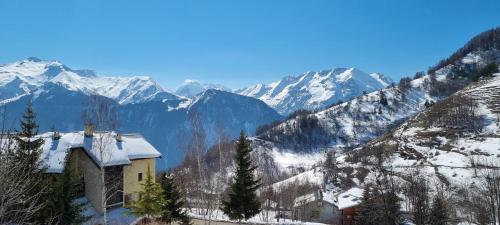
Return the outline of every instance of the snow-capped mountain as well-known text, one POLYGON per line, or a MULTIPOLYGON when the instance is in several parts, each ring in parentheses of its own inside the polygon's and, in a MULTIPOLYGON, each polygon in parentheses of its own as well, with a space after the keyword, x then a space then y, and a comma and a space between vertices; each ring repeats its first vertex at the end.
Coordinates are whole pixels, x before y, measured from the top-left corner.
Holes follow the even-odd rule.
POLYGON ((230 89, 224 86, 219 84, 204 83, 198 82, 200 81, 190 79, 186 79, 184 82, 175 92, 177 95, 189 98, 191 98, 209 89, 212 89, 226 91, 231 91, 230 89))
POLYGON ((450 64, 445 64, 441 62, 430 70, 430 74, 412 79, 407 77, 398 86, 389 86, 377 91, 358 96, 351 100, 314 113, 299 114, 279 123, 271 125, 260 131, 257 138, 270 142, 281 148, 299 152, 319 150, 323 148, 350 149, 360 146, 388 132, 396 126, 429 107, 434 103, 446 98, 450 95, 474 82, 478 74, 483 74, 483 68, 492 63, 500 64, 500 28, 480 34, 451 56, 451 60, 444 60, 450 64))
POLYGON ((275 109, 283 115, 287 115, 299 109, 320 109, 337 102, 349 100, 360 95, 364 92, 371 92, 380 89, 389 85, 393 81, 379 73, 368 74, 355 68, 336 68, 317 72, 309 72, 296 76, 289 76, 270 84, 259 84, 246 88, 235 91, 236 93, 260 99, 275 109))
POLYGON ((85 94, 96 94, 110 98, 122 104, 145 102, 145 101, 169 99, 178 99, 177 96, 165 90, 149 77, 142 76, 120 77, 102 77, 90 70, 73 70, 58 61, 47 61, 31 57, 25 60, 20 61, 0 66, 0 101, 18 97, 40 89, 51 84, 57 84, 68 90, 81 92, 85 94))
POLYGON ((324 147, 333 148, 351 148, 367 142, 387 132, 395 125, 403 121, 409 117, 425 109, 425 102, 436 101, 436 97, 431 96, 424 86, 429 77, 422 77, 411 82, 411 87, 407 90, 403 92, 397 87, 389 87, 360 96, 352 100, 339 104, 318 112, 296 116, 276 125, 263 133, 259 134, 258 138, 273 142, 280 146, 297 151, 314 151, 324 147))
MULTIPOLYGON (((140 133, 160 151, 164 157, 157 164, 159 168, 173 167, 182 161, 186 152, 186 145, 190 137, 190 122, 191 118, 197 118, 205 131, 206 139, 205 144, 210 147, 215 141, 215 134, 220 127, 224 128, 226 134, 231 138, 235 138, 242 130, 251 135, 259 125, 265 124, 282 118, 279 114, 260 100, 227 92, 216 90, 208 90, 192 100, 188 99, 177 99, 158 101, 148 101, 131 104, 121 104, 109 98, 110 106, 116 109, 119 126, 119 132, 130 133, 140 133)), ((29 101, 32 100, 33 107, 37 114, 37 120, 40 126, 40 132, 45 132, 53 129, 62 132, 67 132, 83 129, 82 112, 90 97, 81 91, 70 90, 58 83, 47 83, 40 89, 36 90, 29 94, 23 95, 13 100, 4 102, 0 105, 6 106, 8 126, 12 126, 17 129, 18 122, 29 101)))
POLYGON ((282 118, 279 114, 260 100, 223 91, 212 89, 203 91, 191 99, 180 97, 163 89, 149 77, 102 77, 89 70, 73 70, 57 61, 46 61, 33 58, 0 66, 0 106, 6 106, 8 127, 16 130, 20 118, 29 101, 32 101, 40 128, 40 133, 53 129, 64 132, 81 130, 83 125, 82 116, 83 109, 89 101, 91 94, 96 94, 104 97, 109 100, 109 104, 116 109, 119 125, 119 131, 128 133, 135 132, 141 133, 165 156, 158 165, 162 168, 174 166, 182 160, 186 152, 185 145, 189 138, 190 120, 194 117, 198 118, 206 133, 206 145, 210 146, 214 142, 216 130, 222 127, 230 138, 236 137, 242 129, 249 134, 253 134, 258 126, 282 118))

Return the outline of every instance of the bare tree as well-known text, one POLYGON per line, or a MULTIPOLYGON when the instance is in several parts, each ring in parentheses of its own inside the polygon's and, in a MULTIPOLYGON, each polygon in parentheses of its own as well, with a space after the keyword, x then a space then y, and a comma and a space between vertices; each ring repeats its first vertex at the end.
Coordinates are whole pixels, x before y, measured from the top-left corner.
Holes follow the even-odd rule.
MULTIPOLYGON (((197 196, 196 202, 199 203, 196 205, 198 209, 205 208, 203 205, 206 201, 206 197, 205 190, 206 192, 207 183, 205 165, 203 158, 206 152, 206 135, 205 130, 202 123, 200 114, 196 112, 191 112, 188 118, 189 124, 190 138, 187 144, 188 157, 187 159, 191 161, 188 167, 193 176, 192 177, 196 179, 194 183, 195 192, 197 196)), ((206 210, 205 215, 209 212, 206 210)))
POLYGON ((114 179, 123 176, 116 176, 113 174, 117 168, 110 168, 106 167, 105 162, 111 159, 112 155, 111 147, 114 139, 113 132, 117 130, 118 124, 116 110, 113 106, 113 101, 97 94, 93 94, 89 98, 87 105, 84 108, 82 115, 83 120, 86 125, 86 135, 92 135, 92 148, 98 152, 99 156, 98 162, 101 188, 101 206, 103 211, 104 225, 108 225, 108 218, 107 213, 108 201, 113 198, 117 198, 118 193, 121 188, 118 181, 117 183, 114 179))
POLYGON ((18 162, 13 155, 17 147, 15 142, 14 135, 7 130, 6 117, 6 110, 3 106, 0 110, 0 186, 0 224, 35 224, 36 215, 46 206, 44 202, 40 201, 46 190, 37 190, 41 185, 42 180, 38 176, 34 176, 31 170, 26 169, 25 165, 18 162), (26 193, 32 193, 27 196, 26 193))

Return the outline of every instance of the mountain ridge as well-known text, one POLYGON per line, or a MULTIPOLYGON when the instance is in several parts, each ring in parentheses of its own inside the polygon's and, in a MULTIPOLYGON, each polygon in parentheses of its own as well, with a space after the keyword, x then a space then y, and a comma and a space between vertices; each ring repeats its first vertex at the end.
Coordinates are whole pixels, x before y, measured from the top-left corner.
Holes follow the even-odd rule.
POLYGON ((323 108, 336 102, 349 100, 365 92, 370 92, 385 87, 393 81, 380 74, 376 73, 369 75, 358 69, 352 67, 350 68, 337 68, 315 72, 308 72, 294 76, 287 76, 277 81, 267 84, 257 84, 246 88, 235 90, 236 93, 257 98, 262 100, 275 109, 283 115, 287 115, 299 109, 313 110, 323 108))

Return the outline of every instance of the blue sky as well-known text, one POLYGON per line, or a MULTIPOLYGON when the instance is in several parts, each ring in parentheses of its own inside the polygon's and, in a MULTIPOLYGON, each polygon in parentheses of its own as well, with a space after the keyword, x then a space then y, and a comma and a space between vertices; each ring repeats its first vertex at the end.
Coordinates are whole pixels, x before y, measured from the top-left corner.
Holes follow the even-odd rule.
POLYGON ((107 75, 150 75, 166 88, 175 89, 186 78, 223 84, 235 88, 263 82, 267 83, 288 75, 337 67, 355 66, 367 72, 381 72, 396 79, 424 69, 450 54, 479 32, 500 25, 500 0, 482 1, 428 1, 424 0, 364 1, 307 0, 197 1, 182 0, 176 1, 112 1, 108 0, 48 1, 1 0, 0 5, 0 64, 6 63, 34 56, 44 59, 57 59, 75 69, 90 68, 107 75))

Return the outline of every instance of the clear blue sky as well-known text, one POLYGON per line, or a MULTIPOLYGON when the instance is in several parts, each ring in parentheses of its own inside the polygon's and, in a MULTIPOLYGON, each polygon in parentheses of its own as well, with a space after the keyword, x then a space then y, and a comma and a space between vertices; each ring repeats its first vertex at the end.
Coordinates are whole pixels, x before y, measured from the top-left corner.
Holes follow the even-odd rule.
POLYGON ((458 48, 477 33, 500 25, 500 0, 480 1, 430 1, 405 0, 383 1, 286 0, 240 1, 165 1, 113 1, 107 0, 47 1, 1 0, 0 5, 0 64, 6 63, 33 56, 45 59, 57 59, 75 69, 88 68, 109 75, 150 75, 164 86, 172 89, 180 85, 185 78, 224 84, 231 87, 241 87, 256 83, 273 81, 287 75, 342 66, 355 66, 367 72, 382 72, 396 79, 402 76, 426 69, 458 48))

